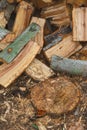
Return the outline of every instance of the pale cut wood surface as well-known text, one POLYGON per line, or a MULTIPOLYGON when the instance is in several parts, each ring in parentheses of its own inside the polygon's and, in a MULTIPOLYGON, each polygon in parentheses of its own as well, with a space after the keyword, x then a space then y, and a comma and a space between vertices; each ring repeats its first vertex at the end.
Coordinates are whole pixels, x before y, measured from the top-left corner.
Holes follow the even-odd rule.
POLYGON ((49 59, 50 61, 50 58, 54 55, 60 56, 63 57, 68 57, 75 53, 77 51, 81 49, 82 47, 79 42, 73 42, 72 40, 72 36, 71 35, 65 38, 59 43, 57 44, 53 47, 45 51, 44 52, 44 53, 48 60, 49 59))
POLYGON ((13 28, 13 32, 9 33, 5 38, 0 41, 0 49, 2 49, 2 50, 7 47, 10 43, 14 41, 14 38, 15 40, 17 36, 18 36, 28 27, 30 19, 31 16, 33 11, 33 7, 31 5, 24 1, 20 2, 16 17, 15 22, 13 28))
POLYGON ((87 41, 87 7, 83 7, 81 8, 74 8, 73 11, 73 40, 76 41, 87 41))
POLYGON ((24 30, 29 24, 31 16, 33 11, 33 7, 28 3, 24 1, 22 1, 21 3, 20 1, 19 7, 16 18, 13 29, 12 33, 13 32, 16 34, 14 35, 18 35, 17 36, 21 34, 22 30, 23 32, 24 30), (21 27, 20 28, 20 26, 21 26, 21 27))
POLYGON ((50 68, 43 63, 37 59, 34 59, 33 61, 26 70, 26 73, 32 77, 34 79, 40 81, 44 81, 44 80, 49 78, 50 77, 54 75, 54 73, 51 68, 50 68))
POLYGON ((12 83, 21 73, 25 70, 35 57, 38 52, 40 48, 40 47, 36 42, 30 41, 21 52, 15 59, 14 61, 9 64, 2 65, 0 68, 0 85, 4 86, 5 87, 6 87, 12 83))
MULTIPOLYGON (((41 30, 40 31, 33 40, 38 43, 39 47, 39 49, 38 54, 43 46, 44 42, 43 38, 44 32, 45 19, 34 17, 33 17, 31 21, 31 23, 35 22, 36 23, 41 27, 41 30)), ((32 65, 30 66, 29 67, 28 65, 27 70, 29 70, 28 74, 32 77, 34 77, 32 78, 36 77, 31 75, 33 70, 33 69, 32 65)), ((36 68, 35 69, 39 68, 40 69, 39 71, 42 72, 42 70, 41 69, 43 69, 38 67, 40 66, 38 65, 37 64, 34 60, 32 63, 33 64, 34 61, 35 65, 36 68)), ((52 71, 51 73, 50 71, 48 75, 49 75, 49 77, 53 75, 52 71)), ((5 64, 3 65, 2 66, 0 70, 7 65, 5 64)), ((6 46, 3 46, 6 44, 1 44, 4 49, 6 46)), ((45 78, 44 76, 46 75, 42 76, 45 78)), ((45 71, 44 74, 46 73, 45 71)), ((47 68, 46 66, 45 68, 47 68)), ((13 35, 14 37, 14 34, 13 35)), ((44 64, 44 66, 45 66, 45 65, 44 64)), ((48 76, 47 75, 47 77, 48 77, 48 76)))

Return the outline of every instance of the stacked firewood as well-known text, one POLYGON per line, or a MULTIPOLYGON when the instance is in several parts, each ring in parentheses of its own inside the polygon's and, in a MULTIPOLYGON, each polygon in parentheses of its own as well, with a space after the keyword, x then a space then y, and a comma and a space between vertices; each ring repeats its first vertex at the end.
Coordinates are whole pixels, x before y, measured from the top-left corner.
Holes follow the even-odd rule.
MULTIPOLYGON (((54 75, 54 74, 53 70, 37 59, 33 58, 42 51, 45 57, 48 61, 50 64, 52 56, 54 55, 62 57, 69 57, 73 54, 78 51, 82 48, 80 41, 87 41, 87 26, 86 22, 87 16, 87 10, 86 6, 87 4, 86 0, 78 0, 78 2, 73 0, 61 0, 63 1, 50 0, 44 1, 46 0, 37 0, 39 1, 33 0, 29 1, 17 0, 5 0, 0 2, 1 6, 0 19, 0 25, 3 29, 3 30, 1 28, 1 33, 0 50, 2 50, 6 48, 19 37, 19 42, 22 31, 23 33, 29 25, 33 23, 35 23, 40 26, 40 31, 35 37, 32 41, 29 41, 29 45, 27 44, 17 56, 16 54, 16 58, 12 60, 14 61, 8 60, 11 61, 9 64, 5 63, 4 64, 0 66, 1 67, 0 80, 0 84, 6 87, 12 83, 25 69, 26 73, 36 80, 42 81, 43 80, 54 75), (27 51, 28 46, 30 46, 30 43, 32 47, 29 49, 28 53, 24 53, 27 51), (13 20, 11 15, 15 14, 14 17, 14 21, 10 21, 13 20), (9 23, 11 23, 13 22, 12 27, 9 27, 9 23), (72 33, 72 28, 73 30, 73 36, 72 33), (3 37, 2 35, 2 31, 3 31, 3 37), (23 57, 20 56, 23 55, 23 57), (13 64, 14 62, 15 66, 13 64)), ((6 61, 6 57, 5 59, 2 53, 1 58, 1 62, 3 58, 6 61)), ((12 51, 11 49, 8 50, 12 51)))

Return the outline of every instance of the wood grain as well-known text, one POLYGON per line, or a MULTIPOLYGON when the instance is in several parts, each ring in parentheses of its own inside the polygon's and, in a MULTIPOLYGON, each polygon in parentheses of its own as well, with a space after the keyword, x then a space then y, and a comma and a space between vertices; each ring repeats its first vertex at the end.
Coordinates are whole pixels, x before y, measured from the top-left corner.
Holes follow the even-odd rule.
POLYGON ((15 39, 28 27, 30 19, 31 16, 33 11, 33 7, 31 5, 24 1, 23 1, 21 2, 20 2, 17 13, 13 28, 11 33, 8 34, 5 38, 0 41, 0 49, 2 49, 2 50, 7 47, 10 43, 14 41, 14 39, 15 39))
POLYGON ((54 75, 54 72, 51 70, 53 69, 51 69, 43 63, 37 59, 34 59, 33 61, 26 70, 26 73, 32 77, 34 79, 40 81, 44 81, 44 80, 49 78, 50 77, 54 75))
POLYGON ((51 48, 45 51, 44 52, 44 53, 48 60, 50 60, 50 58, 54 55, 60 56, 63 57, 68 57, 75 53, 77 51, 81 49, 82 47, 79 42, 74 42, 72 41, 72 37, 70 34, 69 36, 63 39, 62 41, 51 48))
POLYGON ((73 11, 73 40, 76 41, 87 41, 87 8, 85 7, 81 7, 83 8, 74 8, 73 11))
POLYGON ((2 65, 0 68, 0 85, 4 86, 5 87, 6 87, 12 83, 21 73, 25 70, 35 57, 38 52, 40 48, 40 47, 36 42, 30 41, 21 52, 15 59, 14 61, 9 64, 2 65))
POLYGON ((42 48, 44 44, 44 28, 46 20, 42 18, 34 17, 32 17, 31 22, 32 24, 33 22, 39 25, 41 29, 40 30, 40 31, 36 36, 34 39, 34 41, 38 43, 40 46, 42 48))

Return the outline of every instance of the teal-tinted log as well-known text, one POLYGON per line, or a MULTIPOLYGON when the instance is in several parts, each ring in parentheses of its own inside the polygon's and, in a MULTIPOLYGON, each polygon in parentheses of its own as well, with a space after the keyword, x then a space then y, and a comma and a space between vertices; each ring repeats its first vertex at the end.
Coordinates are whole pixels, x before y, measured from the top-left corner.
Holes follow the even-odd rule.
POLYGON ((1 40, 9 33, 11 33, 9 31, 5 29, 0 27, 0 40, 1 40))
POLYGON ((38 24, 34 23, 32 23, 20 36, 16 38, 16 40, 6 47, 0 54, 0 58, 3 62, 3 60, 7 63, 9 63, 14 60, 14 59, 24 47, 32 38, 34 38, 39 31, 40 30, 40 26, 38 24))
POLYGON ((78 75, 87 76, 87 61, 80 60, 76 60, 72 59, 64 58, 54 55, 53 57, 52 55, 51 61, 51 65, 50 65, 52 69, 56 71, 57 72, 65 72, 72 75, 78 75))

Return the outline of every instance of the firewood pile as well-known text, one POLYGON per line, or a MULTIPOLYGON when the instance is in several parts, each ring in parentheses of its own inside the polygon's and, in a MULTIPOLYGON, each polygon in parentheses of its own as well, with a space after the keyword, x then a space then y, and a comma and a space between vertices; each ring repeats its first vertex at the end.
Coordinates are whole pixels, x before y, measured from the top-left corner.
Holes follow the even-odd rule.
MULTIPOLYGON (((70 78, 76 76, 87 77, 87 0, 0 0, 0 85, 5 88, 9 88, 19 77, 23 72, 34 80, 40 82, 31 89, 30 97, 31 95, 31 101, 35 106, 38 111, 42 111, 43 113, 42 115, 50 114, 59 115, 70 112, 76 108, 80 101, 81 96, 81 92, 79 88, 79 83, 74 83, 70 78)), ((75 130, 70 128, 69 130, 75 130)))

